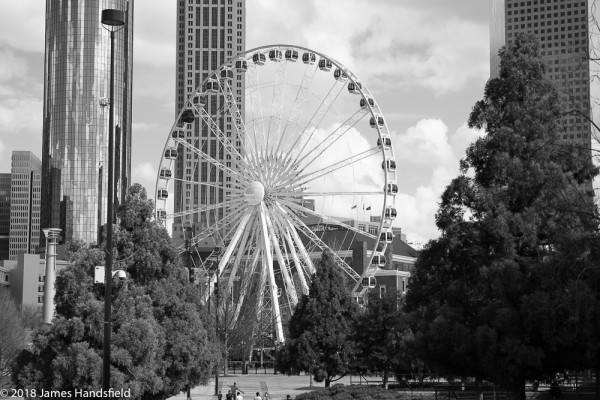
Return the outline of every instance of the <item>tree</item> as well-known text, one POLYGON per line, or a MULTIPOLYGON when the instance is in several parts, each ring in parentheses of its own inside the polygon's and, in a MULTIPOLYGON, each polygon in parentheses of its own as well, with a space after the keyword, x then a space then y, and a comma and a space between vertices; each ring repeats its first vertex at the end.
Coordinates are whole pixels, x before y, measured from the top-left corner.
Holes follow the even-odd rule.
POLYGON ((325 387, 329 387, 330 383, 343 377, 349 370, 351 361, 355 353, 355 344, 351 341, 352 333, 352 328, 356 314, 356 304, 352 298, 340 269, 337 264, 331 251, 324 251, 309 289, 309 295, 303 295, 298 303, 289 323, 289 333, 285 345, 277 354, 277 369, 284 373, 289 373, 303 371, 311 373, 317 382, 325 382, 325 387))
POLYGON ((11 373, 11 365, 21 350, 25 347, 26 339, 26 331, 18 308, 14 301, 11 297, 8 289, 0 288, 0 324, 0 360, 0 382, 11 373))
POLYGON ((357 317, 354 339, 357 345, 357 354, 355 368, 359 371, 383 372, 383 385, 387 389, 390 372, 405 373, 411 371, 412 358, 409 348, 409 344, 413 336, 406 316, 402 309, 403 299, 402 293, 391 289, 381 296, 374 290, 369 295, 366 310, 357 317))
MULTIPOLYGON (((218 360, 218 349, 213 336, 206 330, 207 318, 201 304, 198 286, 188 285, 188 278, 177 251, 164 229, 152 220, 153 205, 140 185, 135 184, 130 188, 125 202, 118 209, 119 226, 115 227, 114 268, 127 271, 129 278, 125 283, 115 281, 113 295, 111 358, 111 388, 131 389, 132 397, 140 399, 166 399, 190 387, 207 382, 218 360)), ((78 242, 71 244, 67 252, 73 264, 58 274, 55 300, 57 316, 52 325, 35 331, 32 349, 21 352, 12 379, 18 387, 61 390, 85 389, 96 390, 101 386, 102 363, 104 287, 93 283, 94 265, 103 265, 105 249, 78 242)))
POLYGON ((406 308, 411 313, 419 355, 439 372, 488 379, 508 387, 518 399, 524 399, 525 379, 537 377, 544 372, 556 372, 557 368, 582 367, 591 363, 588 345, 597 350, 599 300, 598 293, 598 262, 591 257, 590 239, 598 239, 598 213, 590 197, 581 194, 576 185, 597 175, 584 149, 563 146, 559 140, 561 108, 557 91, 544 76, 545 65, 539 56, 537 40, 533 36, 517 35, 513 44, 501 50, 500 76, 487 82, 483 100, 476 103, 469 119, 469 127, 486 130, 487 135, 470 146, 461 164, 461 175, 453 180, 443 194, 435 222, 443 234, 440 238, 429 243, 418 258, 407 295, 406 308))

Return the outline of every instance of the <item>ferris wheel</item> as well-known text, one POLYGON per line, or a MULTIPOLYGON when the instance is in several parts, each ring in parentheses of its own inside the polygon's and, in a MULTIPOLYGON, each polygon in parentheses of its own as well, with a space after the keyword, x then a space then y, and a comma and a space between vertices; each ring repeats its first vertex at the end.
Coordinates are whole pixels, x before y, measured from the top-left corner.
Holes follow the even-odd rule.
POLYGON ((235 320, 243 310, 252 310, 258 319, 262 313, 270 311, 278 342, 283 341, 283 318, 290 315, 302 294, 307 294, 315 264, 323 250, 330 249, 352 285, 354 294, 360 296, 365 287, 372 286, 374 272, 386 264, 385 250, 393 238, 392 223, 396 216, 394 200, 398 191, 395 174, 396 164, 389 131, 377 102, 364 83, 341 63, 314 50, 292 45, 271 45, 257 48, 238 55, 208 74, 189 97, 171 129, 161 156, 156 195, 157 219, 176 230, 187 229, 194 233, 190 241, 192 248, 209 241, 218 247, 210 257, 219 267, 209 273, 206 300, 212 295, 215 281, 225 282, 229 294, 235 290, 233 312, 235 320), (360 242, 367 265, 358 265, 352 252, 360 242))

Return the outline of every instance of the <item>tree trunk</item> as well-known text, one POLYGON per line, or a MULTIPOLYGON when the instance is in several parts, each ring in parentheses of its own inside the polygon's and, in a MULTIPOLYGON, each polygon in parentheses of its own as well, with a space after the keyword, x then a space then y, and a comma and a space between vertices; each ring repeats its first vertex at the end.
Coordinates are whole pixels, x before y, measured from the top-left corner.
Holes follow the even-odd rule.
POLYGON ((389 371, 386 369, 385 368, 383 375, 383 385, 384 389, 388 389, 389 371))
POLYGON ((525 379, 521 376, 515 380, 511 391, 513 395, 513 399, 516 400, 526 400, 525 383, 525 379))
POLYGON ((326 388, 330 387, 331 382, 331 378, 330 377, 326 377, 328 378, 325 378, 325 386, 326 388))

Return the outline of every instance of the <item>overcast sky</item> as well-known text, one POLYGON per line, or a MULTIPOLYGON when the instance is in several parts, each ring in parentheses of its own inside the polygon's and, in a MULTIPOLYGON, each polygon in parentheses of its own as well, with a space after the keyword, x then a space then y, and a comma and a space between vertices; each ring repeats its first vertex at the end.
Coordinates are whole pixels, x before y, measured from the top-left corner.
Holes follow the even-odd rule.
MULTIPOLYGON (((398 221, 409 240, 423 242, 438 236, 434 221, 440 194, 453 177, 458 174, 458 162, 469 143, 476 139, 477 133, 467 128, 465 122, 474 102, 482 97, 485 83, 489 75, 489 38, 487 0, 247 0, 247 49, 276 43, 301 45, 322 52, 341 62, 366 83, 382 110, 394 139, 394 149, 398 165, 399 194, 395 203, 399 213, 398 221)), ((162 149, 174 119, 176 6, 174 1, 138 0, 135 4, 134 29, 132 181, 142 183, 152 197, 162 149)), ((41 158, 43 95, 44 23, 45 2, 41 0, 1 0, 0 9, 0 172, 10 172, 10 155, 12 150, 29 150, 41 158)))

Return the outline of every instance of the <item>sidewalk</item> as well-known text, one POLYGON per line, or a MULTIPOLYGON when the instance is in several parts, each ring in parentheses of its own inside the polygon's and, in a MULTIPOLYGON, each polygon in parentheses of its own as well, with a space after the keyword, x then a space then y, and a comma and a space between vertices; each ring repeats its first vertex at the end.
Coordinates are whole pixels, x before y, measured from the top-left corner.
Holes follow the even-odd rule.
MULTIPOLYGON (((219 384, 222 385, 223 400, 229 388, 228 384, 232 386, 235 381, 238 387, 244 392, 243 396, 245 400, 252 400, 258 390, 263 397, 264 393, 261 387, 267 386, 272 400, 280 400, 285 399, 288 394, 293 398, 298 394, 324 387, 324 382, 319 383, 313 382, 313 387, 310 387, 310 376, 306 375, 293 376, 266 374, 258 374, 238 375, 228 374, 228 376, 219 376, 219 384)), ((217 399, 214 395, 215 385, 214 378, 212 378, 207 386, 200 386, 192 389, 191 396, 193 400, 217 399)), ((180 393, 179 395, 170 398, 170 400, 187 400, 187 393, 180 393)), ((342 383, 346 385, 350 383, 350 377, 345 377, 335 383, 342 383)))

